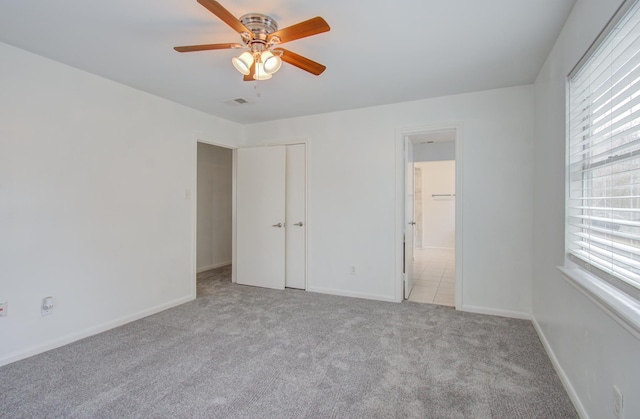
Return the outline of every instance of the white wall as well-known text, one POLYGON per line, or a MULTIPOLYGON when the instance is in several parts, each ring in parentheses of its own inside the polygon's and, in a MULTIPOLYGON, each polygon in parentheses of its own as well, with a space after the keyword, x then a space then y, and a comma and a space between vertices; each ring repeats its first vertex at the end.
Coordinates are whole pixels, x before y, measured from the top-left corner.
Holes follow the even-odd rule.
POLYGON ((185 199, 185 188, 195 192, 195 135, 229 144, 239 143, 242 127, 0 43, 0 240, 0 299, 9 303, 8 317, 0 318, 0 365, 194 298, 194 201, 185 199), (40 301, 45 296, 54 296, 56 307, 52 316, 40 317, 40 301))
POLYGON ((613 384, 618 385, 625 395, 625 418, 640 418, 640 361, 640 342, 564 279, 556 267, 563 264, 564 252, 565 98, 565 83, 567 75, 602 29, 620 4, 621 0, 578 0, 564 28, 535 83, 534 218, 533 314, 540 334, 557 364, 576 405, 585 417, 598 418, 613 418, 613 384))
POLYGON ((199 142, 197 148, 197 265, 198 272, 230 264, 232 259, 232 150, 199 142))
POLYGON ((246 136, 253 144, 309 137, 309 290, 397 301, 397 272, 399 268, 394 241, 397 224, 397 176, 401 171, 396 134, 398 129, 456 122, 462 122, 463 164, 463 304, 465 309, 528 317, 531 296, 532 210, 533 86, 522 86, 481 92, 398 104, 289 119, 245 126, 246 136), (357 266, 359 275, 349 275, 349 268, 352 264, 357 266), (503 199, 507 190, 509 199, 503 199))
POLYGON ((422 248, 438 248, 455 249, 455 197, 435 197, 431 195, 455 194, 455 161, 450 160, 415 163, 417 167, 421 169, 422 183, 422 248))

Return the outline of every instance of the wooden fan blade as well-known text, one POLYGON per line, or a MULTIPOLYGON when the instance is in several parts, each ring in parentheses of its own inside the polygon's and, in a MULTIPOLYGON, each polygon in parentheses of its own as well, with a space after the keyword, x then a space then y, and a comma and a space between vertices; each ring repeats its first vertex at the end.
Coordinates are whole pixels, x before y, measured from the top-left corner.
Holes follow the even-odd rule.
POLYGON ((275 36, 280 37, 280 43, 288 42, 302 38, 318 34, 329 31, 330 28, 326 21, 321 17, 315 17, 313 18, 277 31, 270 35, 269 40, 275 36))
POLYGON ((318 63, 298 54, 288 50, 280 48, 277 49, 284 51, 280 58, 284 61, 299 68, 317 76, 324 72, 326 68, 324 65, 318 63))
POLYGON ((224 22, 236 31, 236 32, 241 33, 245 32, 253 36, 252 32, 248 29, 232 14, 216 1, 212 0, 197 0, 200 4, 206 8, 224 22))
POLYGON ((255 81, 254 77, 255 69, 255 62, 251 65, 250 69, 250 73, 248 75, 244 75, 243 80, 246 81, 255 81))
POLYGON ((174 47, 174 50, 181 52, 189 52, 209 50, 227 49, 240 48, 244 46, 242 44, 234 43, 229 43, 225 44, 206 44, 202 45, 180 46, 174 47))

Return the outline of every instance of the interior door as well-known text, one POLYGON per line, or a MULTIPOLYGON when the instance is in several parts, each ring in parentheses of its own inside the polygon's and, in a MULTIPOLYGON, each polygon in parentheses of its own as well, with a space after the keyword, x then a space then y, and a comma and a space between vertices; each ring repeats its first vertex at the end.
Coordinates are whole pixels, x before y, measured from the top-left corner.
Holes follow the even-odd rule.
POLYGON ((405 172, 405 228, 404 253, 405 257, 404 266, 404 297, 408 300, 414 285, 414 274, 413 270, 414 254, 415 213, 414 196, 414 188, 415 166, 413 160, 413 144, 409 139, 405 137, 405 161, 406 165, 405 172))
POLYGON ((286 255, 285 286, 291 288, 306 289, 306 148, 305 144, 286 145, 286 240, 286 255))
POLYGON ((237 149, 236 208, 236 282, 240 284, 279 289, 285 289, 285 179, 286 150, 284 146, 237 149))

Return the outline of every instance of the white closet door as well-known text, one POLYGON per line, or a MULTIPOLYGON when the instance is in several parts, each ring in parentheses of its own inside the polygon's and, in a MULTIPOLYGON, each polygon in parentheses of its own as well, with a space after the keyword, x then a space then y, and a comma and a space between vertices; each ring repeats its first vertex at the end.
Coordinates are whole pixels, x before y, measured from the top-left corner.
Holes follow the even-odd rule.
POLYGON ((305 144, 287 145, 286 150, 286 258, 285 281, 286 287, 302 289, 306 289, 306 148, 305 144))
POLYGON ((284 290, 285 282, 285 182, 286 150, 284 146, 271 147, 238 149, 237 157, 236 206, 237 210, 236 217, 237 225, 236 238, 236 279, 238 284, 250 285, 284 290))

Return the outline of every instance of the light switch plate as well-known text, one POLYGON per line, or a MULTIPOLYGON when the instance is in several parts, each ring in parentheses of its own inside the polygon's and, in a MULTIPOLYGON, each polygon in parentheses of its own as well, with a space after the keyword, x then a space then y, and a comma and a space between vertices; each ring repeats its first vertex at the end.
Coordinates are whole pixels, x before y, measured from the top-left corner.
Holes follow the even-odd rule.
POLYGON ((41 312, 41 316, 46 316, 52 314, 54 308, 54 304, 53 297, 46 297, 42 299, 41 312))

